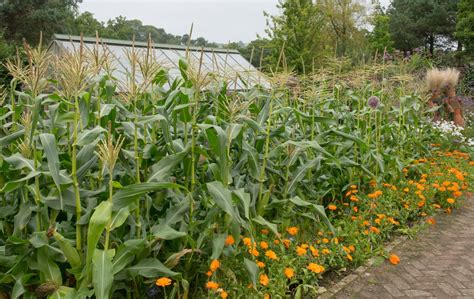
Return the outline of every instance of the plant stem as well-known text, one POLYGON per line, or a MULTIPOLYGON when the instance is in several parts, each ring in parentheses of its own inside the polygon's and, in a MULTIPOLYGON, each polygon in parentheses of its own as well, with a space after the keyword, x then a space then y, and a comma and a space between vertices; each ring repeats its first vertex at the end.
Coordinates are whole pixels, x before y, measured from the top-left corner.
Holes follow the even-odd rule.
POLYGON ((71 175, 73 180, 73 185, 75 197, 76 213, 76 246, 77 250, 81 250, 82 246, 81 226, 77 222, 79 221, 82 212, 80 196, 78 179, 77 178, 77 156, 76 158, 77 134, 78 134, 77 130, 79 118, 79 109, 78 100, 76 96, 75 101, 74 121, 73 126, 73 132, 72 155, 72 171, 71 175))

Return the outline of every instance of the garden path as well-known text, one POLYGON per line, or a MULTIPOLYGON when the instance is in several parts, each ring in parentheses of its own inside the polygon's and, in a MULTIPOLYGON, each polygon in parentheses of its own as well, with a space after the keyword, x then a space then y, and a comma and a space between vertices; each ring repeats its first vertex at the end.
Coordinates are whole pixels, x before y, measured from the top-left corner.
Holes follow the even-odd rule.
POLYGON ((446 298, 474 298, 474 198, 471 194, 458 209, 453 210, 452 215, 439 215, 436 219, 436 224, 419 233, 414 239, 405 241, 392 251, 400 257, 400 263, 395 266, 385 261, 381 266, 373 266, 337 293, 334 298, 394 298, 403 297, 446 298))

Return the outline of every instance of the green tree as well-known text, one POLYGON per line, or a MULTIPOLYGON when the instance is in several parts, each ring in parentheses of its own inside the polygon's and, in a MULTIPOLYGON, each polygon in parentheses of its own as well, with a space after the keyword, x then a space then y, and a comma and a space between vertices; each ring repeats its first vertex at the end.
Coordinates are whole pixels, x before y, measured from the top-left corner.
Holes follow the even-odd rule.
POLYGON ((372 51, 376 51, 379 53, 384 53, 385 49, 389 52, 393 50, 393 45, 394 43, 391 36, 389 28, 390 17, 386 15, 380 6, 376 6, 373 14, 371 19, 371 23, 373 26, 373 30, 368 34, 368 38, 370 43, 370 47, 372 51))
POLYGON ((281 15, 271 16, 264 14, 268 17, 266 33, 269 35, 271 53, 266 59, 266 63, 275 66, 283 66, 300 73, 311 70, 313 64, 318 62, 325 55, 322 28, 324 24, 323 16, 316 6, 311 0, 280 0, 277 6, 282 11, 281 15))
POLYGON ((474 0, 459 0, 458 7, 458 16, 455 35, 464 45, 468 53, 473 54, 474 52, 474 0))
POLYGON ((77 11, 77 7, 76 0, 0 0, 0 25, 3 29, 5 39, 9 41, 15 41, 20 42, 24 39, 31 44, 35 44, 39 41, 40 31, 47 40, 53 33, 66 33, 70 31, 72 22, 77 11))
POLYGON ((76 17, 73 22, 72 28, 70 33, 76 35, 82 34, 85 36, 95 36, 96 32, 99 32, 99 36, 104 34, 104 24, 96 19, 94 17, 92 13, 88 12, 84 12, 76 17))
POLYGON ((444 44, 450 43, 454 35, 456 23, 457 6, 458 0, 392 0, 388 13, 390 20, 390 31, 395 43, 395 47, 404 50, 410 50, 417 47, 422 46, 428 47, 432 54, 437 42, 444 44))

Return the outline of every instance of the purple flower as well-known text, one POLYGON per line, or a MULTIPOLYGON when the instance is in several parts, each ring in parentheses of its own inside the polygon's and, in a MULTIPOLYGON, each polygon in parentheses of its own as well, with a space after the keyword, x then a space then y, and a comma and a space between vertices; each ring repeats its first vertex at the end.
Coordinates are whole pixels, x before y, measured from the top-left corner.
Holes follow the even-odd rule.
POLYGON ((380 102, 378 97, 376 96, 371 96, 368 100, 368 106, 373 109, 377 109, 379 105, 380 102))

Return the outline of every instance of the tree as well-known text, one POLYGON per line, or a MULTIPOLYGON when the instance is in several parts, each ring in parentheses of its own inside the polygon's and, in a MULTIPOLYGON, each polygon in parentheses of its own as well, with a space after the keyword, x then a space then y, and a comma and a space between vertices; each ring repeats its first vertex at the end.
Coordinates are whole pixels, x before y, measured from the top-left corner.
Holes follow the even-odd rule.
POLYGON ((460 0, 458 6, 458 16, 455 35, 464 45, 468 53, 473 54, 474 52, 474 0, 460 0))
POLYGON ((69 27, 77 11, 77 7, 76 0, 0 0, 0 25, 3 29, 5 39, 9 41, 15 41, 20 42, 24 39, 31 44, 35 44, 39 41, 40 31, 46 39, 56 33, 66 33, 70 31, 69 27))
POLYGON ((437 42, 446 45, 453 39, 456 22, 457 4, 458 0, 392 0, 388 13, 390 20, 390 31, 395 43, 395 47, 404 50, 409 50, 421 46, 427 46, 432 54, 437 42))
POLYGON ((280 0, 277 6, 282 11, 281 15, 271 16, 264 14, 268 17, 266 33, 269 35, 271 54, 266 58, 266 62, 278 67, 286 64, 287 67, 301 73, 311 69, 314 61, 318 62, 323 57, 325 53, 322 28, 324 24, 323 17, 321 13, 311 0, 280 0))
POLYGON ((84 12, 76 17, 73 22, 72 28, 70 33, 76 35, 82 34, 85 36, 95 36, 97 30, 101 36, 104 32, 104 24, 95 19, 92 13, 88 12, 84 12))
POLYGON ((389 29, 390 17, 385 14, 382 8, 378 4, 375 8, 374 12, 372 16, 371 23, 373 26, 373 30, 368 34, 368 38, 370 43, 370 47, 372 51, 376 51, 379 53, 383 53, 385 50, 390 51, 393 49, 393 41, 389 29))
POLYGON ((360 49, 360 43, 363 42, 364 37, 363 33, 359 28, 363 24, 366 10, 366 7, 355 0, 320 0, 316 2, 323 14, 327 23, 326 29, 329 34, 338 55, 347 55, 351 50, 360 49))

